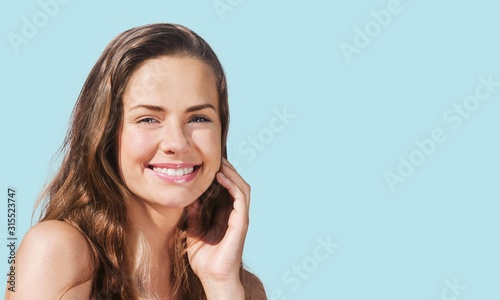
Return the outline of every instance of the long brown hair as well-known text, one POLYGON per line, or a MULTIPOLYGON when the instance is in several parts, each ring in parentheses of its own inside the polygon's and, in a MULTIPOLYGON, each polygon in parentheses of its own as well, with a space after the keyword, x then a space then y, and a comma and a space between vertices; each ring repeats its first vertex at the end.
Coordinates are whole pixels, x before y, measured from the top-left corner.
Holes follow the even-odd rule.
MULTIPOLYGON (((227 158, 226 143, 229 121, 228 97, 226 80, 223 69, 216 55, 210 47, 200 36, 183 26, 172 24, 153 24, 130 29, 117 36, 106 48, 92 69, 83 86, 72 114, 71 124, 62 147, 64 158, 58 171, 41 195, 38 203, 43 202, 41 220, 60 220, 71 224, 85 235, 93 251, 92 296, 96 299, 140 299, 142 295, 140 280, 135 275, 133 260, 125 249, 138 246, 127 244, 130 227, 127 211, 126 200, 131 194, 120 177, 117 155, 118 136, 122 121, 122 98, 129 79, 136 69, 147 60, 163 56, 186 56, 198 58, 210 67, 215 77, 219 101, 219 114, 222 131, 222 156, 227 158)), ((172 285, 175 293, 185 299, 206 299, 201 283, 190 267, 186 252, 186 231, 189 225, 187 218, 183 217, 179 223, 172 247, 172 285)), ((227 191, 215 180, 201 198, 202 207, 200 214, 201 232, 210 228, 214 211, 232 202, 227 191)))

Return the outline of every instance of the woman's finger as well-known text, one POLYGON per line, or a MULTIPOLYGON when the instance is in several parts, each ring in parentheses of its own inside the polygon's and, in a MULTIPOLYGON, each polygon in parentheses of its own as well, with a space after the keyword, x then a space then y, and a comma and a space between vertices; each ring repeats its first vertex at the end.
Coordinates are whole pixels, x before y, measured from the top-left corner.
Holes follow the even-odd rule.
POLYGON ((222 174, 224 175, 238 186, 239 189, 244 193, 246 197, 245 198, 247 206, 249 206, 250 202, 250 193, 251 189, 250 186, 232 166, 225 164, 224 164, 222 168, 222 174))
POLYGON ((217 179, 221 185, 227 189, 234 200, 233 205, 234 210, 238 213, 244 214, 245 218, 249 217, 248 216, 248 210, 249 194, 245 193, 233 180, 221 172, 217 173, 217 179))
POLYGON ((233 209, 229 217, 227 230, 224 239, 227 243, 233 243, 229 241, 234 241, 238 244, 243 245, 246 234, 248 228, 249 220, 247 201, 246 199, 248 198, 234 182, 223 174, 220 171, 217 175, 217 179, 228 191, 234 200, 233 205, 233 209))

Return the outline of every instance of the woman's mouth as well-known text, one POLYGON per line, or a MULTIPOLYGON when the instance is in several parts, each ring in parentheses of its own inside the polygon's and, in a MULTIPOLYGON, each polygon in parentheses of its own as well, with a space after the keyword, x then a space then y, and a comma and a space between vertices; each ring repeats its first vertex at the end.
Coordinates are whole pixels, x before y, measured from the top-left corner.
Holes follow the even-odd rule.
POLYGON ((186 182, 192 180, 199 169, 201 165, 194 165, 184 167, 180 166, 171 167, 157 166, 150 165, 148 168, 153 171, 156 176, 168 182, 175 183, 179 183, 186 182))

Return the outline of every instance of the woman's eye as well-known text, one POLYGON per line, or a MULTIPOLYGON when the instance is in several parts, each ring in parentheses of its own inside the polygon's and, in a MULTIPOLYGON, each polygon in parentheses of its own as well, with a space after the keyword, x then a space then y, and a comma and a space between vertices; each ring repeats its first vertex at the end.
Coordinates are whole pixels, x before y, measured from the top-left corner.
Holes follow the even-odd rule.
POLYGON ((200 115, 199 116, 195 116, 192 118, 191 118, 190 122, 194 122, 198 123, 203 122, 211 122, 211 121, 208 117, 200 115))
POLYGON ((159 122, 155 119, 150 117, 146 117, 146 118, 139 119, 137 123, 144 123, 146 124, 157 123, 159 122))

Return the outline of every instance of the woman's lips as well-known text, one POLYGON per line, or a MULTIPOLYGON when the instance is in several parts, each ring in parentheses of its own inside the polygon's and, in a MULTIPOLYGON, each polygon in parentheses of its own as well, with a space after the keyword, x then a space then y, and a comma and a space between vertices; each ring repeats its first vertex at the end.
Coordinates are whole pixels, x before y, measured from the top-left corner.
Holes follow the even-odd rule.
POLYGON ((182 183, 191 181, 196 175, 201 166, 202 165, 186 164, 157 164, 148 166, 149 168, 157 178, 170 183, 182 183))

